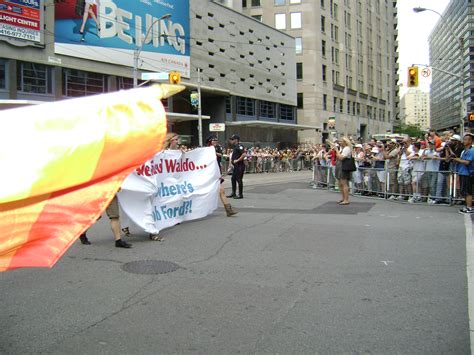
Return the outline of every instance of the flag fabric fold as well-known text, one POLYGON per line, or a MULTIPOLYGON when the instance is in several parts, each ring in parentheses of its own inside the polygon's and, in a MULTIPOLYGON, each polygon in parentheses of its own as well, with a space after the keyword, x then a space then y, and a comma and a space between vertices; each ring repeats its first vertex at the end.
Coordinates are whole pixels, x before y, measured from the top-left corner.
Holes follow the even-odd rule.
POLYGON ((160 150, 166 134, 166 115, 160 100, 182 89, 181 87, 158 86, 144 89, 137 89, 10 110, 0 111, 0 130, 4 136, 0 142, 0 160, 3 170, 0 186, 0 271, 24 267, 52 267, 79 235, 97 220, 114 196, 123 181, 133 170, 160 150))

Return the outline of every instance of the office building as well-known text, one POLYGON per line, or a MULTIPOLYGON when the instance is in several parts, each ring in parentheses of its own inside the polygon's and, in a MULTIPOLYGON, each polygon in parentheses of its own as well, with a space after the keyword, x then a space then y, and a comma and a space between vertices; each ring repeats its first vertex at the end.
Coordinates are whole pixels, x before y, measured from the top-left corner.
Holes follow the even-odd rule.
POLYGON ((430 118, 430 94, 416 89, 410 89, 402 98, 400 102, 400 116, 403 123, 407 125, 414 125, 419 126, 422 130, 427 130, 431 127, 430 118))
POLYGON ((298 120, 300 124, 315 125, 321 128, 322 137, 309 131, 302 132, 299 139, 303 142, 317 141, 330 135, 329 123, 335 119, 337 133, 366 138, 372 134, 383 133, 392 130, 393 125, 398 123, 398 94, 397 14, 396 1, 378 0, 243 0, 242 4, 243 12, 252 17, 289 34, 295 38, 298 120))
POLYGON ((189 0, 150 2, 134 2, 122 0, 102 0, 96 12, 101 25, 100 32, 92 18, 86 22, 84 41, 81 40, 82 9, 75 0, 51 1, 38 0, 21 6, 12 1, 11 7, 2 7, 0 21, 0 108, 14 107, 133 88, 134 59, 136 54, 139 73, 179 71, 188 90, 164 102, 168 115, 169 128, 181 134, 184 144, 198 145, 198 112, 191 104, 190 95, 201 85, 202 91, 203 137, 209 133, 209 123, 227 123, 227 130, 219 136, 222 143, 231 133, 240 133, 243 142, 267 144, 288 144, 296 142, 298 130, 315 130, 314 126, 298 124, 296 117, 296 60, 294 39, 289 35, 246 16, 222 4, 207 0, 189 0), (200 83, 197 77, 200 68, 200 83))
POLYGON ((451 0, 443 14, 444 19, 440 19, 429 37, 430 63, 433 68, 431 90, 431 125, 438 130, 443 130, 452 128, 459 131, 468 113, 474 112, 474 83, 472 79, 474 67, 471 60, 474 56, 474 33, 472 29, 474 25, 474 12, 473 5, 470 0, 451 0), (463 78, 463 89, 462 96, 464 103, 461 116, 461 89, 460 74, 463 78), (460 37, 463 42, 463 53, 460 55, 460 37))

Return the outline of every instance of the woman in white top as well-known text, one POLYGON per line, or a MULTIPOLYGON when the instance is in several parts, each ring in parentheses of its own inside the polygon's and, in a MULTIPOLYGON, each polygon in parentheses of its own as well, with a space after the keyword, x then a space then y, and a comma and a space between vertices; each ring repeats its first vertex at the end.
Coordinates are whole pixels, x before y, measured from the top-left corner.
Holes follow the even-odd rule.
POLYGON ((98 9, 100 5, 100 0, 85 0, 85 6, 84 8, 82 24, 80 30, 81 37, 81 41, 85 41, 85 36, 84 29, 85 31, 85 26, 90 15, 95 22, 97 27, 97 33, 101 32, 100 31, 100 24, 94 12, 94 6, 98 13, 98 9))
POLYGON ((337 159, 336 174, 336 178, 339 182, 339 188, 341 192, 343 199, 339 203, 339 205, 349 205, 349 182, 351 178, 351 172, 345 171, 342 170, 342 161, 346 159, 352 158, 352 145, 350 140, 345 136, 341 141, 341 147, 344 148, 340 151, 339 149, 335 149, 337 159))

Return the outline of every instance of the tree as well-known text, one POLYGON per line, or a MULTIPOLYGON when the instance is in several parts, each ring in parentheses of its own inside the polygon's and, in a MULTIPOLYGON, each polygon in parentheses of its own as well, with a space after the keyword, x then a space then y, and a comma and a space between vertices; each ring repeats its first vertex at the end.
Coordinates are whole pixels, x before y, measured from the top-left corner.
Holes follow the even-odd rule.
POLYGON ((419 125, 413 124, 401 124, 400 128, 397 129, 397 133, 401 134, 405 134, 411 137, 423 137, 425 133, 426 132, 422 130, 419 125))

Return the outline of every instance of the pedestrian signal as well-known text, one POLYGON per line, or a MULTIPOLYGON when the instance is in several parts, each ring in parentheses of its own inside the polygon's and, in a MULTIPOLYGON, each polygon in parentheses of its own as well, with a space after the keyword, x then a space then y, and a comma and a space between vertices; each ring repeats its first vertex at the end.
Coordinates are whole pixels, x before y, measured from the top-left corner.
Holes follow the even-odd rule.
POLYGON ((408 87, 418 87, 418 67, 409 67, 408 70, 408 87))
POLYGON ((181 79, 181 74, 178 72, 170 72, 169 75, 169 82, 170 84, 174 84, 176 85, 180 83, 181 79))

